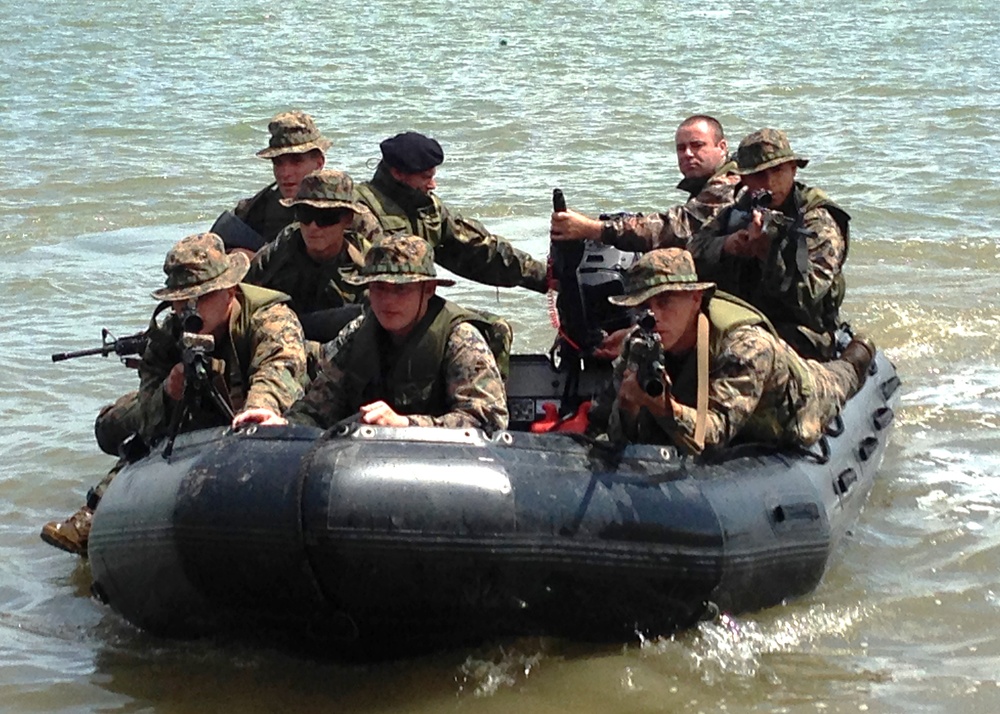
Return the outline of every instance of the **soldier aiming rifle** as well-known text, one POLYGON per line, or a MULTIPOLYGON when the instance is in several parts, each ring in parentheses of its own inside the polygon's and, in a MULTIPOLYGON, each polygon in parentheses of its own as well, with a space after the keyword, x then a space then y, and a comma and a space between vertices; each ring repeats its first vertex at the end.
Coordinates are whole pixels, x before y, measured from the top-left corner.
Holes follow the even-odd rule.
MULTIPOLYGON (((242 283, 250 264, 244 253, 226 254, 221 237, 211 233, 188 236, 173 247, 165 260, 166 286, 151 295, 161 302, 146 333, 148 341, 139 366, 140 387, 100 412, 95 429, 101 449, 117 455, 128 435, 138 433, 143 444, 155 444, 166 438, 165 456, 169 456, 176 434, 193 429, 231 425, 234 412, 263 407, 282 414, 302 393, 306 364, 301 324, 286 304, 288 295, 242 283), (164 320, 156 321, 157 314, 170 309, 164 320)), ((102 494, 126 460, 122 458, 100 484, 89 492, 86 504, 65 521, 45 524, 40 535, 47 543, 72 553, 86 555, 91 520, 102 494)))

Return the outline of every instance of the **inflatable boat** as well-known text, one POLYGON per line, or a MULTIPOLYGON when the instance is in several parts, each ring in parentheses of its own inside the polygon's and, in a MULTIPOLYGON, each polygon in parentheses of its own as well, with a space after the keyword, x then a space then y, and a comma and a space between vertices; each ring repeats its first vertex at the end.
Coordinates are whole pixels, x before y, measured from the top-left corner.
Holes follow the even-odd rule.
MULTIPOLYGON (((812 591, 822 579, 833 549, 856 520, 870 490, 890 434, 900 384, 893 366, 880 352, 863 387, 812 449, 790 452, 744 443, 706 457, 683 457, 673 448, 638 444, 611 450, 571 433, 532 433, 528 428, 546 401, 559 402, 567 377, 541 356, 515 356, 508 381, 512 428, 498 433, 430 428, 380 428, 354 423, 323 431, 301 427, 258 427, 235 433, 221 428, 179 435, 168 458, 160 447, 125 467, 110 486, 95 515, 89 548, 95 595, 138 627, 168 636, 275 632, 321 644, 325 651, 346 658, 453 645, 496 636, 543 634, 590 640, 618 640, 673 632, 717 611, 738 612, 768 607, 812 591)), ((573 389, 585 393, 598 387, 584 376, 573 389)))

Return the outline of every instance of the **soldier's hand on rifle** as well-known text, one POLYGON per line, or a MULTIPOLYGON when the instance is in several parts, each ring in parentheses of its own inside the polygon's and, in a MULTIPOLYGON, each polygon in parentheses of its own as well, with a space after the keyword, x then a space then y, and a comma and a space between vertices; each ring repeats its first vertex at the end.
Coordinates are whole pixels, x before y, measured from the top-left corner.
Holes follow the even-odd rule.
POLYGON ((235 416, 232 423, 232 427, 234 430, 244 426, 255 424, 263 426, 276 426, 287 425, 288 421, 270 409, 264 408, 251 408, 240 413, 235 416))
POLYGON ((184 386, 185 382, 184 375, 184 365, 181 363, 177 363, 173 367, 167 377, 164 381, 163 386, 164 391, 171 400, 178 402, 182 400, 184 393, 184 386))
POLYGON ((639 410, 645 406, 654 416, 666 416, 672 405, 670 394, 671 380, 665 373, 663 377, 664 390, 659 396, 655 397, 649 395, 643 386, 639 382, 636 369, 630 367, 625 373, 618 395, 619 409, 628 413, 633 419, 637 417, 639 410))
POLYGON ((751 257, 753 250, 753 244, 751 240, 749 231, 746 229, 742 229, 726 236, 723 246, 723 252, 733 256, 744 257, 751 257))
POLYGON ((566 211, 552 212, 550 222, 550 239, 556 241, 583 240, 600 240, 603 225, 602 221, 592 218, 572 210, 567 209, 566 211))
POLYGON ((747 230, 748 235, 747 246, 747 256, 754 257, 762 260, 767 257, 770 247, 771 239, 764 227, 764 211, 756 209, 752 211, 750 224, 747 230))
POLYGON ((626 327, 608 334, 606 333, 600 345, 593 349, 592 356, 597 359, 611 361, 618 357, 621 352, 623 342, 633 329, 632 327, 626 327))
POLYGON ((754 210, 750 219, 750 226, 746 229, 749 236, 747 248, 748 255, 762 260, 767 257, 767 253, 771 246, 771 236, 764 227, 764 210, 754 210))

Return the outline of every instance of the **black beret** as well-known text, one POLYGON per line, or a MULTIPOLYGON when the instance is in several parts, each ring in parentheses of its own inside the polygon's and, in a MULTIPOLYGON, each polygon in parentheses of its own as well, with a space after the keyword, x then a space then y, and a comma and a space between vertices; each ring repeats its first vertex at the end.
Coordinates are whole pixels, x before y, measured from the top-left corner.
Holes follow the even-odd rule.
POLYGON ((403 132, 381 142, 380 147, 384 163, 391 167, 407 173, 421 173, 439 165, 443 162, 444 156, 442 148, 436 140, 416 132, 403 132))

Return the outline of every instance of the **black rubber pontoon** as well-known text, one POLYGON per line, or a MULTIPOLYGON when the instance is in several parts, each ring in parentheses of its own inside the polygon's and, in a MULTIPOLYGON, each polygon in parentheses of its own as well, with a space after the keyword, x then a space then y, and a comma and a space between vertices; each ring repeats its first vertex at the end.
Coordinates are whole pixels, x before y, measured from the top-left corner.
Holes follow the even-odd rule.
MULTIPOLYGON (((426 428, 392 429, 355 425, 326 433, 306 428, 259 428, 235 434, 219 429, 179 436, 169 461, 158 450, 121 470, 96 511, 89 547, 96 594, 133 624, 164 635, 276 631, 313 638, 341 656, 452 644, 497 635, 542 633, 594 640, 667 633, 695 622, 713 606, 735 612, 763 608, 812 591, 821 580, 832 549, 859 515, 886 447, 899 384, 893 365, 880 353, 865 386, 811 452, 783 453, 744 444, 713 460, 680 458, 672 447, 631 446, 618 455, 594 448, 570 435, 507 431, 488 437, 480 432, 426 428)), ((535 414, 539 386, 558 394, 560 377, 537 359, 521 358, 512 365, 510 401, 515 426, 524 426, 517 413, 535 414)))

